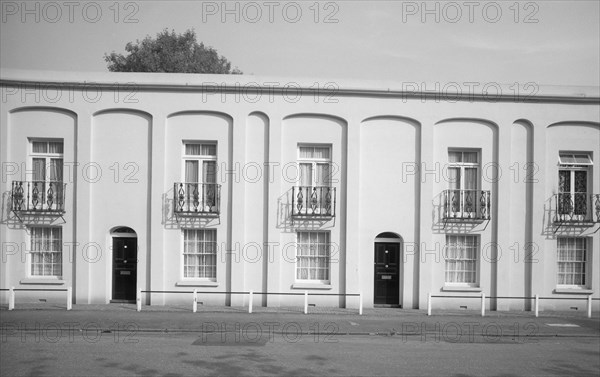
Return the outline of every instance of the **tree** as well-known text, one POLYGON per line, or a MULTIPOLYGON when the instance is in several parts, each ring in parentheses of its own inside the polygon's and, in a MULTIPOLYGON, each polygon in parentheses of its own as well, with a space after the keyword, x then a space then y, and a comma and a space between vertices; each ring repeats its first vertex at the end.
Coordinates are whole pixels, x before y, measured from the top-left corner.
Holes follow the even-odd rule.
POLYGON ((216 50, 211 47, 205 47, 203 43, 198 44, 195 31, 189 30, 182 34, 176 34, 174 30, 170 32, 166 29, 158 33, 155 39, 148 36, 140 42, 136 40, 135 44, 131 42, 127 43, 125 49, 130 54, 126 56, 113 52, 104 56, 110 72, 158 72, 183 73, 243 74, 237 67, 231 70, 231 63, 224 57, 219 55, 216 50))

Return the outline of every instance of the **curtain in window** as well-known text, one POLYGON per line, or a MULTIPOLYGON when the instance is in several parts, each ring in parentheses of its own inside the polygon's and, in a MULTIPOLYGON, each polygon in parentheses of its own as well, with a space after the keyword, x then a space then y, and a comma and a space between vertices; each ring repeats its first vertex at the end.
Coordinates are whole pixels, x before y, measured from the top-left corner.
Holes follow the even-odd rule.
POLYGON ((326 163, 324 164, 317 164, 316 177, 316 185, 319 186, 330 186, 331 181, 330 164, 326 163))
POLYGON ((448 172, 449 188, 453 190, 456 189, 456 190, 460 189, 460 182, 461 178, 460 173, 460 168, 450 167, 452 168, 448 168, 448 172))
POLYGON ((185 181, 188 183, 198 183, 199 181, 199 161, 191 160, 186 160, 185 163, 185 181))
POLYGON ((473 190, 477 189, 477 169, 475 168, 465 168, 464 171, 465 176, 464 179, 464 185, 465 185, 464 189, 469 190, 473 190))
POLYGON ((297 240, 297 269, 296 278, 302 280, 329 280, 329 264, 330 250, 329 233, 325 232, 299 232, 297 240))
POLYGON ((216 183, 216 161, 204 161, 203 164, 203 183, 216 183))
POLYGON ((62 182, 63 180, 63 159, 51 159, 50 162, 50 179, 51 181, 55 181, 62 182))
POLYGON ((43 228, 35 227, 31 229, 31 276, 56 276, 58 277, 62 275, 62 228, 43 228))
POLYGON ((32 142, 32 151, 35 153, 47 153, 48 151, 46 142, 32 142))
POLYGON ((474 237, 448 236, 446 250, 446 265, 445 278, 447 283, 476 283, 476 267, 478 248, 474 237))
POLYGON ((300 185, 303 186, 311 186, 313 185, 312 180, 312 164, 310 163, 300 163, 300 185))
POLYGON ((63 143, 61 142, 49 142, 48 145, 48 153, 58 154, 62 154, 63 152, 63 143))
POLYGON ((477 163, 478 161, 478 153, 476 152, 463 152, 463 161, 461 162, 468 163, 477 163))
POLYGON ((33 163, 33 180, 36 181, 45 181, 46 177, 46 159, 44 158, 34 158, 32 159, 33 163))
POLYGON ((300 146, 299 149, 299 157, 302 159, 330 159, 330 147, 318 147, 300 146))
POLYGON ((185 153, 186 155, 195 156, 201 155, 201 144, 185 144, 185 153))

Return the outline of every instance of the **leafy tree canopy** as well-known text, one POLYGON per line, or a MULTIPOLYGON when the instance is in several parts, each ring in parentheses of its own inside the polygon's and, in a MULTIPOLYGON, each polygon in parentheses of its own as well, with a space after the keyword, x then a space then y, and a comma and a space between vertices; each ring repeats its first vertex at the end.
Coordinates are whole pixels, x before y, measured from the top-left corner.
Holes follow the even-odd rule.
POLYGON ((128 54, 127 56, 113 52, 103 57, 108 64, 109 71, 116 72, 156 72, 179 73, 243 74, 237 68, 231 69, 231 63, 224 57, 219 55, 216 50, 211 47, 205 47, 202 42, 198 44, 195 31, 189 30, 182 34, 176 34, 174 30, 170 32, 166 29, 157 34, 156 38, 147 37, 141 41, 136 40, 135 44, 131 42, 127 43, 125 49, 128 54))

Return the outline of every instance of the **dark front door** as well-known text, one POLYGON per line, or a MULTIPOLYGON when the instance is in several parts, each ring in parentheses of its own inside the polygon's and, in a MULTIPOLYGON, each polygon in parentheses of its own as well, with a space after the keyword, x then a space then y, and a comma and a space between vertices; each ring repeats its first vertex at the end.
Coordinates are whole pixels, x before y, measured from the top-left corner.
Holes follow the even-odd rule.
POLYGON ((137 263, 137 238, 129 238, 113 237, 113 292, 112 296, 113 300, 136 300, 137 263))
POLYGON ((385 305, 399 305, 399 259, 400 243, 375 243, 375 261, 374 304, 385 305))

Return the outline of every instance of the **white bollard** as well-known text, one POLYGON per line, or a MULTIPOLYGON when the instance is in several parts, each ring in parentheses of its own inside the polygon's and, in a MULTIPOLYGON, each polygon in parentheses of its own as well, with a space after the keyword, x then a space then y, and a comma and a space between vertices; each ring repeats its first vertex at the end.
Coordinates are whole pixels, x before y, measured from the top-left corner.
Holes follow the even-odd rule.
POLYGON ((359 315, 362 315, 363 313, 363 299, 362 292, 360 292, 359 295, 359 315))
POLYGON ((72 287, 67 287, 67 310, 72 310, 72 287))
POLYGON ((137 307, 137 311, 140 312, 142 309, 142 290, 140 289, 139 288, 136 300, 137 307))
POLYGON ((304 314, 307 314, 308 312, 308 291, 305 291, 304 294, 304 314))
POLYGON ((484 317, 485 315, 485 294, 483 291, 481 294, 481 316, 484 317))
POLYGON ((427 304, 427 315, 430 316, 431 316, 432 306, 432 300, 431 293, 428 293, 427 304))
POLYGON ((535 298, 534 309, 535 313, 535 317, 538 317, 539 313, 539 297, 536 293, 535 298))
POLYGON ((251 289, 249 292, 249 306, 248 313, 251 314, 252 314, 253 308, 253 292, 251 289))
POLYGON ((193 294, 193 309, 192 307, 193 313, 195 313, 197 312, 197 289, 194 289, 193 294))
POLYGON ((587 318, 591 318, 592 316, 592 297, 590 294, 587 299, 587 318))
POLYGON ((11 286, 9 290, 9 297, 8 310, 14 310, 15 304, 15 297, 14 286, 11 286))

